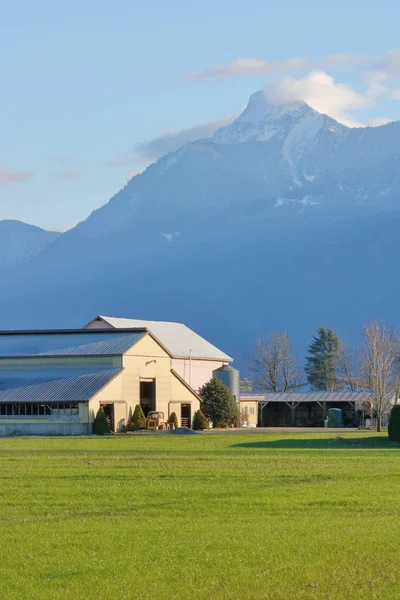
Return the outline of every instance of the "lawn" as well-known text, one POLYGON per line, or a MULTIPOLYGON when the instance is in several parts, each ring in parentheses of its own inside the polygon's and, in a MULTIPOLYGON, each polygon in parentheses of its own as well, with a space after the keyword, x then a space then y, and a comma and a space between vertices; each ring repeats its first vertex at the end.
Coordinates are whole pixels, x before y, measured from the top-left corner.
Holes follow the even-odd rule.
POLYGON ((384 434, 347 434, 273 435, 258 434, 121 436, 83 439, 0 439, 1 480, 0 493, 0 599, 9 599, 170 599, 306 599, 400 598, 400 570, 398 560, 400 533, 400 447, 390 444, 384 434))

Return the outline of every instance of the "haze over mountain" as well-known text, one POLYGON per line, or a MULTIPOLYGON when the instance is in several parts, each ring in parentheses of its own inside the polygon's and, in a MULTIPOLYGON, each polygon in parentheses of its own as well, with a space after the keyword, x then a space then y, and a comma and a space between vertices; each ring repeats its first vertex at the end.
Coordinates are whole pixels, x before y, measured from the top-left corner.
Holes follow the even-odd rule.
POLYGON ((0 324, 1 328, 80 326, 98 313, 137 318, 184 321, 241 362, 254 337, 271 330, 287 329, 302 348, 317 326, 332 326, 348 340, 354 340, 363 321, 373 318, 385 318, 394 323, 398 320, 395 299, 400 291, 397 275, 397 233, 400 220, 399 200, 400 188, 400 122, 374 128, 350 129, 317 112, 301 101, 281 105, 269 104, 261 91, 252 96, 246 109, 233 123, 217 131, 212 138, 189 143, 162 158, 135 177, 104 206, 93 212, 85 221, 59 237, 28 262, 2 275, 8 293, 0 299, 0 324))

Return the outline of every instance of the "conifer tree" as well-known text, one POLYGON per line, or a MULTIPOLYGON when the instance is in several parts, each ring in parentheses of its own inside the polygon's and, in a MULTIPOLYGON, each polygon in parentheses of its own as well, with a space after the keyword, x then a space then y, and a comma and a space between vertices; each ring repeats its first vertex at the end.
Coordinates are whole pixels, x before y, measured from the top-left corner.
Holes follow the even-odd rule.
POLYGON ((172 412, 169 417, 168 419, 168 423, 173 424, 175 429, 178 428, 178 418, 175 412, 172 412))
POLYGON ((323 391, 333 391, 339 387, 339 382, 337 374, 340 356, 340 349, 341 345, 338 337, 331 329, 319 328, 308 349, 308 354, 305 369, 307 376, 308 383, 316 390, 323 391))
POLYGON ((204 430, 209 428, 209 425, 207 420, 205 416, 201 410, 199 410, 195 412, 193 425, 193 429, 196 430, 204 430))
POLYGON ((201 405, 202 412, 208 420, 212 422, 214 427, 227 427, 233 425, 239 421, 238 409, 229 388, 223 384, 218 378, 213 378, 200 389, 200 395, 202 400, 201 405))
POLYGON ((133 429, 137 430, 146 428, 146 420, 143 411, 142 407, 138 403, 135 407, 131 422, 132 426, 133 429))
POLYGON ((95 419, 93 423, 93 433, 96 435, 103 435, 111 433, 110 426, 106 415, 102 407, 100 407, 96 415, 95 419))
POLYGON ((388 431, 389 439, 396 442, 400 443, 400 405, 397 404, 393 406, 390 416, 388 431))

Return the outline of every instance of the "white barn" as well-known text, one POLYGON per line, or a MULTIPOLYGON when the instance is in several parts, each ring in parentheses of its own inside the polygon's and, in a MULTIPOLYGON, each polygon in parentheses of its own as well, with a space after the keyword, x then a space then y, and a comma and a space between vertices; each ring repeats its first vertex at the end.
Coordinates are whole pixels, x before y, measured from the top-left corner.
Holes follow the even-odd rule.
POLYGON ((171 355, 171 368, 196 392, 213 377, 213 371, 232 362, 232 358, 182 323, 161 321, 153 321, 104 316, 100 315, 84 326, 85 329, 122 329, 145 328, 162 344, 171 355))

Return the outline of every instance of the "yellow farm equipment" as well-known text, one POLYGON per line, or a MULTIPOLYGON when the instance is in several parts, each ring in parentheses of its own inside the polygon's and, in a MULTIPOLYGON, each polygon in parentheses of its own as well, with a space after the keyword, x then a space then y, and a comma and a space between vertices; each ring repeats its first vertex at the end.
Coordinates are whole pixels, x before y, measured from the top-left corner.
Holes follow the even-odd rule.
POLYGON ((156 430, 170 430, 170 424, 165 420, 163 412, 156 411, 152 411, 148 413, 146 420, 146 429, 155 431, 156 430))

